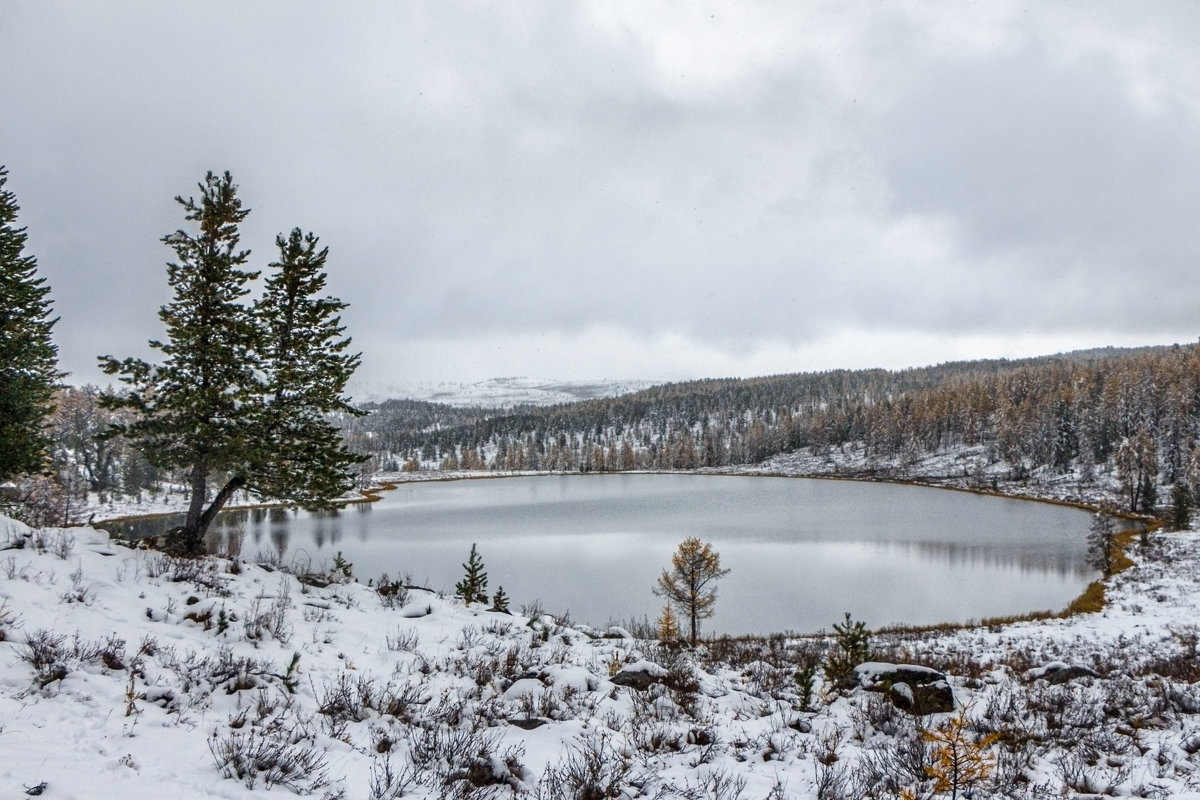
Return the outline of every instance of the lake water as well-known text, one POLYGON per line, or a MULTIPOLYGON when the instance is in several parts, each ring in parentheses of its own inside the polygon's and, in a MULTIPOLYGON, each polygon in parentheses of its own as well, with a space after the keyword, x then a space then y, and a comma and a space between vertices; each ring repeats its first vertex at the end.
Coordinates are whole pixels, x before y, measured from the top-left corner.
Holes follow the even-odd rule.
POLYGON ((243 554, 276 553, 287 563, 329 565, 339 550, 360 580, 409 574, 415 584, 452 593, 473 542, 484 560, 491 593, 502 584, 515 609, 536 599, 551 613, 569 612, 574 620, 599 625, 659 614, 661 602, 650 590, 679 542, 692 535, 711 543, 731 573, 720 581, 716 615, 702 624, 705 632, 735 634, 826 630, 847 611, 873 628, 888 624, 955 621, 1065 607, 1097 574, 1085 564, 1089 513, 1070 508, 921 487, 857 482, 755 477, 625 474, 593 476, 551 476, 402 484, 375 503, 354 505, 329 516, 282 510, 225 512, 220 525, 244 531, 243 554))

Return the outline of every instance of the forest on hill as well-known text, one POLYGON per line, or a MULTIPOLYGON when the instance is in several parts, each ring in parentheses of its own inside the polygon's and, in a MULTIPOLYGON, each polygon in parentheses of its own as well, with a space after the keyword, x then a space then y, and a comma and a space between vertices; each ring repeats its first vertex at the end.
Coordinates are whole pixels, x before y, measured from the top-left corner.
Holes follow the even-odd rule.
MULTIPOLYGON (((992 476, 1034 483, 1068 475, 1085 486, 1103 477, 1110 502, 1128 510, 1149 511, 1190 502, 1200 487, 1200 349, 1195 344, 1129 349, 1108 348, 1027 359, 966 361, 902 370, 848 370, 669 383, 622 395, 556 405, 490 409, 399 399, 363 405, 366 415, 332 414, 347 446, 364 459, 355 467, 364 486, 377 473, 426 470, 602 472, 637 470, 725 469, 757 464, 787 453, 824 454, 855 448, 863 473, 905 478, 904 465, 971 447, 992 476)), ((102 436, 128 412, 100 407, 97 387, 63 387, 50 420, 53 471, 31 483, 38 495, 27 498, 33 522, 77 522, 87 493, 113 497, 152 493, 180 478, 156 469, 122 437, 102 436)))
POLYGON ((781 453, 861 444, 869 463, 893 463, 965 446, 985 446, 990 463, 1003 465, 1010 479, 1074 471, 1086 482, 1101 468, 1121 475, 1121 504, 1135 511, 1154 508, 1164 487, 1191 488, 1200 476, 1197 434, 1200 430, 1200 353, 1195 345, 1126 349, 1105 348, 1029 359, 965 361, 904 370, 841 370, 740 379, 713 379, 664 384, 626 395, 553 406, 508 409, 460 408, 407 399, 366 405, 367 416, 341 421, 350 447, 369 456, 377 469, 616 471, 640 469, 688 469, 758 463, 781 453))

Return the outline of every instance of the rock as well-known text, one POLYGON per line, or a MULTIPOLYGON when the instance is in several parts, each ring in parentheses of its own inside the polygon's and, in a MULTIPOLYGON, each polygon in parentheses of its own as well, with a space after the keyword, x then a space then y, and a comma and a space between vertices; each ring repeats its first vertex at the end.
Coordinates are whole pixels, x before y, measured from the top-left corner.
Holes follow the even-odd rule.
POLYGON ((1050 684, 1059 685, 1080 678, 1101 678, 1099 674, 1084 665, 1070 665, 1060 661, 1054 661, 1042 667, 1029 670, 1026 674, 1026 679, 1031 682, 1038 679, 1046 679, 1050 684))
POLYGON ((529 731, 543 726, 547 724, 547 720, 540 718, 530 718, 526 719, 508 719, 510 725, 529 731))
POLYGON ((617 686, 627 686, 639 691, 644 690, 654 683, 661 682, 666 671, 663 667, 648 661, 642 660, 626 666, 609 679, 617 686))
POLYGON ((803 734, 807 734, 812 732, 812 726, 810 722, 800 717, 796 717, 787 722, 787 727, 797 731, 803 734))
POLYGON ((866 662, 855 667, 854 673, 861 688, 886 694, 896 707, 916 716, 954 711, 955 705, 953 691, 944 675, 936 670, 918 665, 900 665, 877 662, 866 662))

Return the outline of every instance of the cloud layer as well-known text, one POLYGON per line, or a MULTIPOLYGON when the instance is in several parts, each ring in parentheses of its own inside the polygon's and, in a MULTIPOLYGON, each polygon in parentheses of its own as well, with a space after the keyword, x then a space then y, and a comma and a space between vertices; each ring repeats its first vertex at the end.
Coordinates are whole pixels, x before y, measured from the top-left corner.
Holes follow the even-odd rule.
POLYGON ((94 355, 140 353, 159 331, 155 310, 167 297, 161 236, 183 224, 172 196, 189 193, 206 169, 231 169, 252 212, 242 238, 265 266, 275 233, 299 225, 331 247, 330 290, 352 305, 346 319, 364 354, 363 381, 471 380, 500 374, 673 378, 873 365, 900 366, 961 357, 1018 355, 1074 346, 1191 340, 1200 293, 1191 277, 1200 240, 1200 12, 1190 4, 1115 6, 752 4, 358 4, 335 11, 317 4, 63 4, 21 1, 0 5, 0 103, 6 109, 0 147, 42 273, 53 288, 64 367, 91 381, 94 355))

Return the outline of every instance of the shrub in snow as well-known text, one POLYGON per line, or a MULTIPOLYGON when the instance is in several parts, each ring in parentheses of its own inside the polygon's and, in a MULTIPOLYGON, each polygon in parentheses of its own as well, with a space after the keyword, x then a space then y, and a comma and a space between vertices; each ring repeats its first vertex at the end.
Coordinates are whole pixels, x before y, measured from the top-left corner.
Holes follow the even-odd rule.
POLYGON ((407 575, 398 580, 391 580, 387 573, 383 573, 375 586, 377 592, 383 605, 388 608, 402 608, 407 604, 410 594, 409 584, 411 584, 411 576, 407 575))
POLYGON ((278 784, 301 794, 309 794, 327 785, 326 752, 315 744, 315 737, 309 725, 285 706, 281 711, 269 713, 265 718, 257 719, 247 728, 245 715, 234 716, 226 730, 215 730, 207 742, 218 771, 226 778, 240 780, 249 789, 254 789, 260 781, 268 789, 278 784))
POLYGON ((558 764, 548 767, 535 788, 534 796, 539 800, 599 800, 641 794, 640 790, 633 792, 628 790, 648 782, 648 777, 637 771, 630 757, 623 754, 605 736, 593 736, 585 739, 577 745, 569 749, 558 764))

